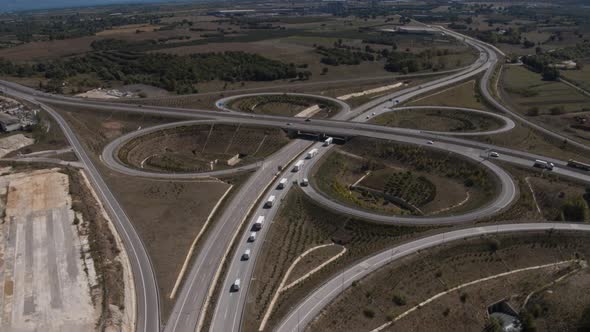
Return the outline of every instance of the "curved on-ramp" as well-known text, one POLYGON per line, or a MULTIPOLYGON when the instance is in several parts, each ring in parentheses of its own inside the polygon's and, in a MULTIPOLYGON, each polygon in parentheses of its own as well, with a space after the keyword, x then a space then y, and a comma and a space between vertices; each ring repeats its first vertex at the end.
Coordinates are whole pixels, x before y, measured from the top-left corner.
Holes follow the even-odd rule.
POLYGON ((525 223, 521 224, 513 224, 495 225, 467 228, 438 234, 426 237, 385 250, 359 262, 331 278, 309 294, 281 321, 275 331, 286 332, 304 330, 311 320, 320 314, 323 309, 354 282, 363 278, 369 274, 389 263, 425 249, 431 248, 442 244, 462 239, 492 234, 533 231, 590 231, 590 224, 559 223, 525 223))
MULTIPOLYGON (((386 224, 407 225, 444 225, 466 223, 475 221, 490 217, 509 207, 518 195, 518 191, 517 187, 509 174, 500 167, 490 161, 465 152, 461 149, 454 148, 450 145, 446 145, 445 151, 451 151, 459 156, 456 158, 466 158, 487 168, 499 183, 498 187, 499 191, 492 201, 483 206, 476 209, 455 215, 441 216, 431 216, 413 217, 394 215, 387 215, 346 205, 338 200, 331 198, 317 189, 314 181, 310 181, 310 185, 305 187, 301 187, 306 195, 319 204, 333 211, 378 223, 386 224)), ((310 164, 304 168, 304 177, 310 178, 314 171, 324 159, 321 158, 314 158, 308 161, 310 164)), ((416 141, 411 143, 419 145, 426 146, 428 143, 416 141)))
POLYGON ((220 99, 215 102, 216 107, 221 110, 228 112, 236 112, 245 113, 240 111, 232 109, 228 105, 233 101, 240 99, 252 97, 269 96, 283 95, 288 96, 296 96, 317 99, 323 100, 337 104, 340 108, 338 112, 346 113, 351 110, 350 106, 345 102, 336 98, 326 96, 304 93, 294 93, 272 92, 267 92, 265 93, 259 93, 243 94, 231 96, 220 99))
POLYGON ((251 163, 240 167, 214 171, 169 173, 144 170, 135 168, 127 165, 120 160, 118 156, 121 148, 132 140, 148 134, 167 129, 181 127, 215 123, 218 124, 233 124, 235 122, 219 120, 190 120, 159 125, 135 131, 119 137, 108 144, 104 149, 101 156, 102 161, 111 169, 118 172, 126 175, 153 178, 180 179, 190 179, 223 176, 252 171, 260 167, 260 162, 251 163))

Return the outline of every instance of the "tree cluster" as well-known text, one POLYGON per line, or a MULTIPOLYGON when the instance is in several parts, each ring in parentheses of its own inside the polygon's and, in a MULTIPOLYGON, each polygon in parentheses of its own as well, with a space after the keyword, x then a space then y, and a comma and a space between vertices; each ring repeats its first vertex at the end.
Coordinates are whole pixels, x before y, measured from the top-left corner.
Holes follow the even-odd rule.
MULTIPOLYGON (((297 68, 292 64, 286 64, 257 55, 243 52, 205 53, 182 56, 156 53, 149 54, 114 51, 92 52, 86 56, 32 65, 18 65, 6 60, 0 59, 0 74, 14 76, 25 76, 42 75, 49 79, 59 80, 63 81, 70 77, 81 74, 94 74, 102 81, 120 81, 126 84, 142 83, 159 87, 179 93, 190 93, 194 91, 194 85, 200 82, 213 80, 217 79, 230 82, 243 81, 268 81, 298 77, 297 68)), ((303 78, 307 78, 310 74, 303 74, 303 78)))

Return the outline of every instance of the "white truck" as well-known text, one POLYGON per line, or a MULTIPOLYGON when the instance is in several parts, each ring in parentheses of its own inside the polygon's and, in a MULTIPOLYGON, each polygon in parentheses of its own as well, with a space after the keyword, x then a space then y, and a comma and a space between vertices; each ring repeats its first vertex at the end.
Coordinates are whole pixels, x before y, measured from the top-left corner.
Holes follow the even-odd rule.
POLYGON ((303 178, 300 183, 301 186, 304 187, 308 186, 309 184, 309 182, 307 178, 303 178))
POLYGON ((304 164, 304 160, 300 160, 296 162, 293 168, 293 172, 297 172, 302 168, 304 164))
POLYGON ((318 150, 319 149, 315 148, 311 150, 307 153, 307 159, 311 159, 317 155, 318 154, 318 150))
POLYGON ((248 242, 254 242, 256 239, 256 234, 255 232, 251 232, 249 237, 248 238, 248 242))
POLYGON ((287 178, 282 178, 279 183, 277 187, 277 189, 284 189, 286 187, 288 180, 287 178))
POLYGON ((263 223, 265 219, 265 217, 263 216, 259 216, 255 223, 254 222, 253 229, 254 231, 258 231, 258 230, 262 229, 263 223))
POLYGON ((537 167, 542 169, 553 170, 554 166, 554 164, 553 163, 542 160, 535 160, 534 165, 532 166, 537 167))
POLYGON ((244 261, 249 260, 251 252, 251 250, 250 249, 246 249, 242 256, 242 260, 244 261))
POLYGON ((324 141, 323 145, 326 146, 328 146, 332 144, 333 142, 333 138, 331 137, 327 137, 324 141))
POLYGON ((276 198, 274 195, 271 195, 267 200, 265 204, 265 208, 271 208, 274 204, 274 200, 275 202, 276 198))

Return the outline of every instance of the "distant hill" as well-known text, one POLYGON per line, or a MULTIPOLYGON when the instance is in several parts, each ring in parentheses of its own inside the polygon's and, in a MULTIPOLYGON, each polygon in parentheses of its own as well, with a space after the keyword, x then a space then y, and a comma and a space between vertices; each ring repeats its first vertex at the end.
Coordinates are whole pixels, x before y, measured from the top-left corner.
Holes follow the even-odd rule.
POLYGON ((56 8, 79 7, 102 5, 122 4, 129 3, 145 3, 166 2, 171 0, 40 0, 0 0, 0 12, 21 11, 26 10, 47 9, 56 8))

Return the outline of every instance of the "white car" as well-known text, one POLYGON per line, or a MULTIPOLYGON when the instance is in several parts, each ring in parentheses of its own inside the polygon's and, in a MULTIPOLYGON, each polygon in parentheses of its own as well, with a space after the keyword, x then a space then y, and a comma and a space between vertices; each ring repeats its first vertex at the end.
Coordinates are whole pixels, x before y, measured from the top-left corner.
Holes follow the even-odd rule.
POLYGON ((435 143, 431 140, 430 140, 428 141, 427 142, 428 145, 432 145, 435 143))
POLYGON ((493 150, 490 154, 491 157, 498 158, 500 156, 499 153, 498 153, 494 151, 493 150))
POLYGON ((241 282, 239 278, 237 279, 236 279, 232 285, 230 290, 231 292, 235 292, 239 291, 240 287, 240 284, 241 282))

